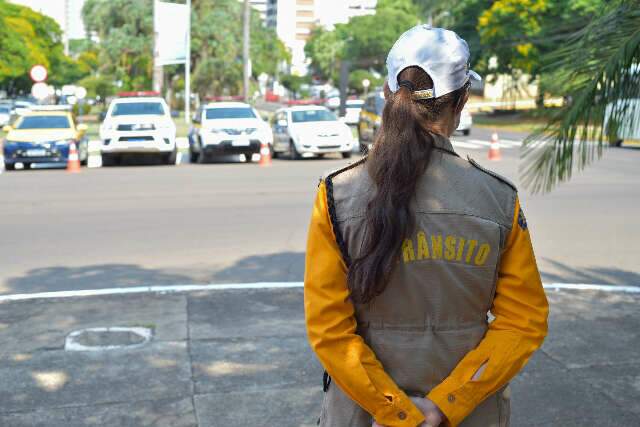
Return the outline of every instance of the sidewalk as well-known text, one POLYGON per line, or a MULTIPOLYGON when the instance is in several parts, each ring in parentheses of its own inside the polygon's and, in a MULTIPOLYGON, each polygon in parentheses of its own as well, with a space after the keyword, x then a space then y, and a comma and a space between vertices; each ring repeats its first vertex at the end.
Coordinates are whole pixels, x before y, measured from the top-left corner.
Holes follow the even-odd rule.
MULTIPOLYGON (((305 338, 301 289, 267 289, 194 292, 181 294, 141 294, 0 303, 0 426, 159 426, 282 427, 315 426, 321 403, 321 368, 310 351, 305 338), (66 351, 64 347, 66 335, 82 328, 125 326, 149 328, 154 332, 151 341, 143 346, 99 351, 66 351)), ((640 426, 640 320, 640 295, 583 291, 549 292, 552 307, 551 330, 547 343, 513 383, 512 426, 640 426)))

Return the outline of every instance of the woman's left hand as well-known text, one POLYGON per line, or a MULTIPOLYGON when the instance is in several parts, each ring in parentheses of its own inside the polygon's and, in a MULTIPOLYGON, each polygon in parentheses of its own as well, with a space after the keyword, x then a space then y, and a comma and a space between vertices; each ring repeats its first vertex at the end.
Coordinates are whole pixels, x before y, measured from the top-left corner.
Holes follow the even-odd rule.
MULTIPOLYGON (((439 427, 443 422, 445 417, 438 407, 432 401, 427 398, 411 397, 410 399, 423 414, 426 420, 417 427, 439 427)), ((374 420, 372 427, 385 427, 374 420)))

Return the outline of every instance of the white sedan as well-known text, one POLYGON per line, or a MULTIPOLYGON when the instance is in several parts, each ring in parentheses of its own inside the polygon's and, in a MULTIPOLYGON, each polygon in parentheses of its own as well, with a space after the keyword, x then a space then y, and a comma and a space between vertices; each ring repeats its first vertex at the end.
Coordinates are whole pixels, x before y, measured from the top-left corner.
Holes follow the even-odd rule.
POLYGON ((274 143, 273 148, 275 157, 286 154, 292 159, 297 159, 316 155, 320 156, 330 153, 341 153, 343 158, 349 158, 355 142, 351 129, 337 118, 328 108, 317 106, 303 106, 280 109, 276 112, 273 123, 274 143))

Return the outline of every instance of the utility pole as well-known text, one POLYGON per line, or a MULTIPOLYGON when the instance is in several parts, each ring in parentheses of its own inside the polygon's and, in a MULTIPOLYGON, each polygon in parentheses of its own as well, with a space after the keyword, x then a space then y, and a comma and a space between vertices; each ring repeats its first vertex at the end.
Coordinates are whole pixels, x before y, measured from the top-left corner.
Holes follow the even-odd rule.
POLYGON ((64 0, 64 25, 63 36, 64 54, 68 57, 70 53, 69 44, 69 34, 70 28, 69 21, 70 11, 69 4, 69 0, 64 0))
POLYGON ((243 94, 245 102, 249 102, 249 82, 251 70, 250 55, 250 23, 251 9, 250 0, 244 0, 243 45, 243 94))
POLYGON ((191 88, 190 89, 191 63, 190 51, 191 49, 191 39, 190 35, 191 31, 191 0, 186 0, 187 12, 188 15, 187 20, 186 49, 185 62, 185 121, 187 124, 191 122, 190 112, 191 88))

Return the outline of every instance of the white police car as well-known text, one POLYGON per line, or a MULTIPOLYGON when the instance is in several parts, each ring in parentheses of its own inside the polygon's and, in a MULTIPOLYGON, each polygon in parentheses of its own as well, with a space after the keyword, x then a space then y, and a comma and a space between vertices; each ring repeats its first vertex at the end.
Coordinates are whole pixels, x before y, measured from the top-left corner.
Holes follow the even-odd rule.
POLYGON ((273 142, 273 135, 269 126, 260 116, 257 111, 248 104, 239 102, 212 102, 204 105, 198 109, 193 118, 193 124, 189 133, 190 155, 191 162, 204 162, 209 159, 220 156, 238 154, 244 154, 247 161, 251 161, 253 154, 259 153, 262 144, 268 145, 270 149, 273 142))
POLYGON ((114 99, 110 104, 103 122, 100 128, 101 149, 103 165, 110 165, 117 164, 121 159, 123 155, 136 155, 151 154, 159 157, 165 164, 176 164, 176 126, 170 114, 170 110, 164 99, 154 93, 144 92, 135 93, 120 94, 120 98, 114 99))

